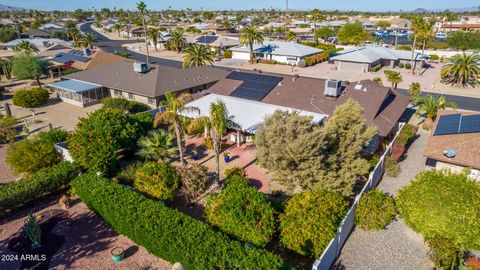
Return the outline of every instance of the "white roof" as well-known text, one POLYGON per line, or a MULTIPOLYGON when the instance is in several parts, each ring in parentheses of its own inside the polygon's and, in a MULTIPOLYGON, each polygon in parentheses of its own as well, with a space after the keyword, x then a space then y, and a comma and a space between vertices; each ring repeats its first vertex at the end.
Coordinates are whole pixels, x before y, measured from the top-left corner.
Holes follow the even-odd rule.
MULTIPOLYGON (((400 50, 396 50, 388 48, 381 46, 369 46, 365 47, 358 47, 342 51, 338 51, 336 56, 330 58, 333 61, 345 61, 352 62, 369 63, 373 63, 381 59, 396 60, 410 60, 412 55, 411 51, 400 50)), ((420 53, 415 52, 414 58, 420 60, 420 53)))
POLYGON ((195 43, 204 45, 208 45, 216 47, 220 47, 224 46, 227 47, 234 46, 238 46, 240 43, 238 38, 219 35, 197 35, 196 37, 190 36, 186 36, 187 42, 190 43, 195 43))
POLYGON ((220 100, 224 102, 228 111, 230 119, 240 126, 242 131, 255 134, 259 125, 263 122, 265 117, 273 114, 276 110, 289 111, 289 112, 298 111, 300 115, 311 116, 313 117, 313 123, 321 123, 327 116, 323 114, 291 109, 287 107, 274 105, 240 98, 215 94, 208 94, 189 103, 185 106, 190 106, 198 108, 201 112, 184 112, 183 115, 188 117, 195 118, 202 116, 209 116, 210 110, 210 104, 220 100))
MULTIPOLYGON (((324 50, 319 49, 294 42, 276 41, 266 41, 261 44, 254 44, 253 48, 255 53, 264 53, 274 55, 292 56, 299 57, 303 57, 320 53, 324 50)), ((249 52, 249 46, 239 46, 237 47, 231 48, 231 51, 240 52, 249 52)))
POLYGON ((61 30, 65 29, 65 28, 59 25, 50 23, 48 23, 43 25, 42 26, 38 28, 42 30, 51 29, 56 29, 61 30))
POLYGON ((4 46, 9 47, 13 47, 17 45, 22 41, 25 40, 31 43, 39 49, 49 47, 55 44, 64 44, 70 46, 74 43, 67 41, 65 41, 60 39, 52 38, 35 38, 29 39, 31 38, 26 38, 24 39, 16 39, 4 44, 4 46))

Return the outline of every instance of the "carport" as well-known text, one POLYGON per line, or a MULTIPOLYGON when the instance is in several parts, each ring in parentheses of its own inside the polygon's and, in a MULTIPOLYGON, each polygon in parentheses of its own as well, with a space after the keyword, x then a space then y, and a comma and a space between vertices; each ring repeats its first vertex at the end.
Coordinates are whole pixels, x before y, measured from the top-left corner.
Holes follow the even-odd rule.
POLYGON ((47 86, 53 88, 57 92, 58 96, 62 101, 75 105, 79 106, 84 107, 98 103, 105 97, 109 96, 107 89, 100 85, 85 82, 77 80, 66 80, 58 82, 47 84, 47 86))

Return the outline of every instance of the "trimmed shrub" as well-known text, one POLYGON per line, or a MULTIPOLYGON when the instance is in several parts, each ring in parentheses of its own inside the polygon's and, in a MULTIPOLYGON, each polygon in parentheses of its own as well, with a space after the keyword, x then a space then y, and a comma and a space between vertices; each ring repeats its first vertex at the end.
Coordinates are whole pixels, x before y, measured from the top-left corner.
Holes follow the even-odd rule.
POLYGON ((411 69, 412 67, 413 66, 409 63, 405 63, 404 66, 405 69, 411 69))
POLYGON ((187 134, 193 135, 197 134, 201 134, 205 132, 205 128, 204 123, 202 118, 197 118, 192 120, 191 120, 189 124, 187 125, 186 130, 187 134))
POLYGON ((142 128, 142 132, 138 135, 142 136, 146 135, 149 131, 153 130, 154 118, 150 113, 146 112, 139 112, 141 113, 137 113, 130 115, 130 118, 135 122, 142 128))
POLYGON ((232 58, 232 52, 231 50, 227 50, 223 52, 223 58, 228 58, 226 59, 232 58))
MULTIPOLYGON (((213 143, 213 139, 210 137, 208 137, 204 139, 203 145, 206 149, 211 150, 215 149, 214 148, 213 143)), ((220 149, 224 150, 227 146, 227 144, 223 141, 221 141, 220 145, 220 149)))
POLYGON ((398 163, 393 159, 391 155, 390 155, 386 157, 385 162, 385 168, 387 176, 393 177, 397 177, 399 175, 400 171, 400 167, 398 163))
POLYGON ((118 109, 119 110, 123 112, 128 112, 133 114, 143 112, 144 112, 151 109, 148 105, 135 101, 133 101, 122 98, 107 97, 102 99, 102 103, 104 108, 118 109))
POLYGON ((135 174, 134 187, 147 196, 156 199, 167 201, 171 201, 175 197, 179 184, 179 177, 175 169, 166 163, 150 162, 146 162, 142 167, 138 168, 135 174))
POLYGON ((280 231, 281 243, 287 248, 303 256, 312 256, 319 257, 335 235, 338 227, 341 223, 348 210, 348 204, 342 196, 335 192, 327 190, 314 191, 308 191, 296 194, 286 203, 285 212, 280 217, 280 231))
POLYGON ((208 225, 187 215, 148 199, 137 193, 107 179, 97 177, 91 174, 86 174, 74 180, 72 184, 77 193, 86 204, 97 213, 119 233, 126 236, 139 245, 143 246, 153 254, 171 262, 181 262, 186 269, 281 269, 284 265, 283 261, 278 257, 262 249, 251 247, 230 239, 222 233, 214 230, 208 225))
POLYGON ((406 66, 405 65, 404 63, 399 63, 398 67, 402 69, 406 66))
POLYGON ((356 225, 363 229, 368 230, 378 230, 385 229, 388 224, 394 219, 396 215, 396 211, 393 199, 377 189, 375 189, 364 194, 361 198, 357 207, 355 217, 355 221, 356 225))
POLYGON ((68 136, 69 133, 65 130, 59 129, 52 129, 52 130, 45 132, 40 132, 37 136, 37 138, 41 140, 45 140, 50 142, 53 144, 55 144, 63 142, 67 140, 68 136))
POLYGON ((429 255, 430 259, 434 262, 435 266, 442 269, 453 269, 452 267, 459 265, 463 255, 461 250, 452 239, 449 239, 442 236, 436 236, 431 238, 425 239, 430 249, 429 255))
POLYGON ((431 54, 429 57, 430 60, 433 61, 437 61, 441 58, 436 54, 431 54))
POLYGON ((208 197, 206 209, 206 215, 207 219, 210 223, 219 227, 222 231, 234 236, 240 240, 245 241, 263 247, 270 241, 275 231, 276 226, 275 217, 275 211, 265 195, 261 193, 254 187, 248 184, 248 180, 241 176, 231 176, 225 189, 219 193, 208 197))
POLYGON ((392 159, 397 162, 403 157, 407 150, 407 148, 412 141, 415 137, 418 127, 410 124, 406 124, 402 129, 396 139, 393 145, 391 153, 392 159))
POLYGON ((229 178, 235 176, 239 176, 244 177, 245 175, 245 169, 238 167, 232 167, 234 168, 226 169, 225 168, 224 174, 225 178, 229 178))
POLYGON ((5 184, 0 186, 0 216, 11 214, 15 211, 25 206, 31 205, 32 203, 48 197, 53 194, 67 188, 69 182, 78 175, 78 166, 68 162, 63 162, 48 168, 45 168, 32 175, 23 178, 17 181, 5 184))
POLYGON ((10 164, 16 173, 28 173, 26 174, 34 173, 43 168, 51 166, 60 162, 61 160, 59 153, 56 150, 52 142, 46 139, 35 138, 33 139, 26 139, 18 142, 10 146, 7 151, 6 162, 10 164))
POLYGON ((34 88, 29 90, 27 89, 19 90, 14 92, 13 99, 13 104, 17 106, 28 108, 36 107, 44 104, 48 102, 49 97, 49 93, 48 90, 41 88, 34 88))
POLYGON ((371 72, 375 72, 379 71, 382 67, 381 64, 378 64, 372 67, 371 68, 371 72))
POLYGON ((135 162, 127 165, 119 171, 116 175, 115 180, 119 183, 125 185, 133 186, 135 178, 135 174, 138 168, 139 168, 144 165, 143 164, 142 162, 135 162))
POLYGON ((15 127, 18 123, 18 120, 14 117, 10 116, 6 116, 0 113, 0 144, 8 142, 13 142, 15 139, 15 137, 18 133, 15 127))
POLYGON ((276 60, 260 59, 259 59, 258 58, 257 63, 268 64, 277 64, 277 61, 276 60))
POLYGON ((426 239, 440 235, 456 242, 461 247, 468 249, 480 249, 480 243, 480 201, 480 184, 468 178, 466 174, 455 173, 447 171, 428 170, 418 174, 410 184, 401 190, 396 198, 397 206, 401 216, 405 221, 407 225, 415 231, 422 234, 426 239))

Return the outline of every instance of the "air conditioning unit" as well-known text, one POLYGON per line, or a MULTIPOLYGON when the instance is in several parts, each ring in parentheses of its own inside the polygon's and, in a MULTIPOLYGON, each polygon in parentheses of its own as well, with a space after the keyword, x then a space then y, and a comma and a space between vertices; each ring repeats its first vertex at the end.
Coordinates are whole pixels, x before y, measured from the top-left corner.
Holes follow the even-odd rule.
POLYGON ((147 63, 141 62, 134 62, 133 65, 134 71, 138 73, 144 73, 148 72, 148 67, 147 63))
POLYGON ((341 81, 339 80, 334 80, 330 79, 326 81, 325 86, 324 95, 327 97, 338 97, 341 93, 342 90, 341 85, 341 81))

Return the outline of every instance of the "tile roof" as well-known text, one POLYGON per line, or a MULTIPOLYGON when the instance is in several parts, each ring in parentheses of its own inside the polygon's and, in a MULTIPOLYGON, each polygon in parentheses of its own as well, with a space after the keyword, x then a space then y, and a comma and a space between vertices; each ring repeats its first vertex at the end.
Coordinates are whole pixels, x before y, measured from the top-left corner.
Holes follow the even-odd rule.
MULTIPOLYGON (((281 83, 275 87, 263 98, 262 102, 288 107, 295 109, 319 113, 328 115, 332 115, 336 107, 344 103, 350 98, 357 101, 364 108, 364 118, 368 123, 377 127, 378 131, 381 136, 386 136, 395 128, 398 121, 409 104, 409 98, 404 95, 395 93, 394 91, 386 87, 381 86, 370 80, 365 80, 360 82, 366 91, 358 90, 354 90, 356 83, 344 84, 345 88, 342 94, 337 98, 329 98, 324 96, 325 80, 321 79, 309 78, 302 77, 296 78, 292 76, 282 75, 283 79, 281 83)), ((229 95, 243 82, 229 79, 223 79, 208 89, 207 92, 225 95, 229 95)))
POLYGON ((451 164, 478 169, 480 169, 480 132, 474 133, 453 134, 447 135, 433 135, 441 115, 455 114, 461 113, 463 115, 468 115, 479 114, 473 112, 447 111, 446 110, 440 112, 434 124, 426 147, 423 154, 427 157, 432 159, 451 164), (449 149, 454 149, 456 153, 455 157, 450 159, 444 156, 443 151, 449 149))
POLYGON ((215 82, 225 77, 229 72, 211 67, 197 67, 184 69, 178 69, 159 65, 151 64, 151 70, 143 74, 137 73, 133 70, 133 63, 127 60, 125 61, 119 61, 114 63, 72 74, 65 76, 65 78, 78 80, 101 85, 106 87, 153 98, 164 95, 168 91, 179 91, 215 82))
MULTIPOLYGON (((253 48, 255 53, 265 53, 275 55, 282 55, 289 56, 302 57, 320 53, 324 50, 322 50, 294 42, 274 41, 266 41, 262 44, 254 44, 253 48)), ((249 52, 249 46, 239 46, 230 49, 231 51, 238 52, 249 52)))

